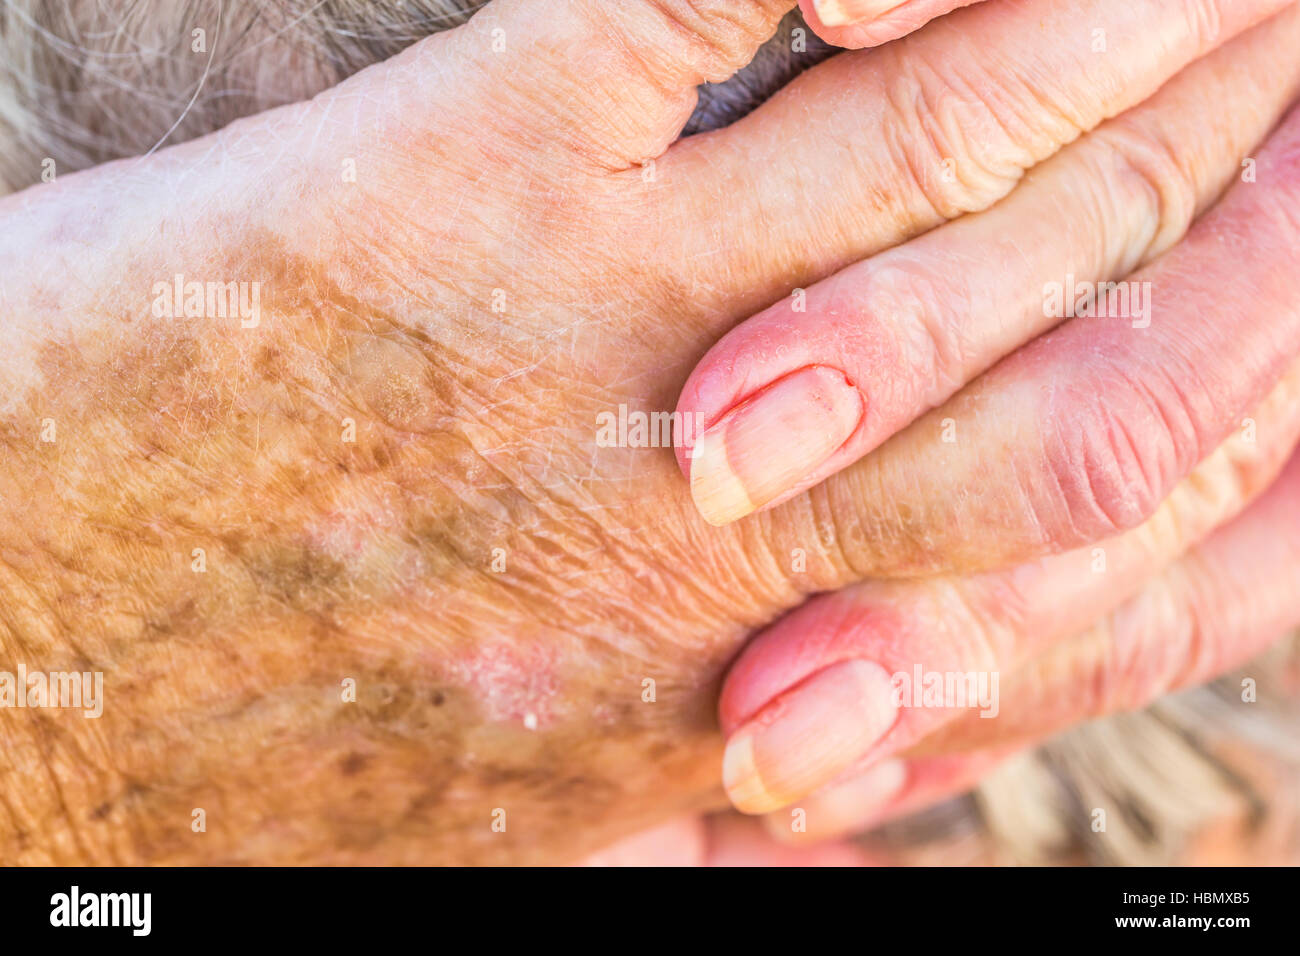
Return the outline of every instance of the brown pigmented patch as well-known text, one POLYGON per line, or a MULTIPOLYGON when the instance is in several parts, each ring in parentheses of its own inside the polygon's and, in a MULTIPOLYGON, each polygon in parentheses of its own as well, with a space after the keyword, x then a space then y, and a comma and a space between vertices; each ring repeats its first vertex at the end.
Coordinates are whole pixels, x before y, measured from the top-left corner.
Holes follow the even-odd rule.
POLYGON ((254 329, 216 320, 153 319, 134 305, 93 315, 44 344, 41 386, 21 395, 0 421, 0 449, 16 466, 0 471, 0 523, 17 530, 0 545, 0 648, 52 667, 74 660, 106 673, 107 705, 102 721, 28 725, 0 712, 3 759, 22 773, 26 804, 0 825, 0 856, 40 862, 391 863, 544 861, 582 853, 672 805, 715 790, 718 747, 710 696, 729 650, 679 641, 682 616, 701 634, 733 614, 716 580, 693 580, 685 591, 695 615, 680 615, 671 555, 656 553, 642 529, 662 515, 628 513, 613 490, 572 477, 592 468, 582 448, 566 461, 558 444, 507 442, 503 436, 536 434, 572 380, 545 368, 504 329, 486 347, 428 303, 378 305, 348 291, 359 267, 340 254, 325 268, 295 254, 278 235, 241 232, 241 246, 218 263, 136 262, 132 274, 238 277, 262 281, 262 322, 254 329), (608 598, 598 612, 553 598, 578 582, 608 598), (658 703, 640 702, 641 677, 660 676, 658 703), (196 807, 208 811, 208 831, 200 840, 187 827, 196 807), (58 442, 38 441, 42 417, 58 424, 58 442), (510 814, 506 834, 489 829, 494 806, 510 814), (21 831, 55 835, 19 852, 21 831), (498 546, 508 555, 508 571, 496 573, 488 565, 498 546), (355 421, 355 442, 343 441, 345 418, 355 421), (66 806, 67 820, 40 815, 66 806))
POLYGON ((352 752, 345 757, 340 764, 340 772, 345 776, 353 776, 361 772, 366 766, 368 762, 368 757, 360 753, 352 752))

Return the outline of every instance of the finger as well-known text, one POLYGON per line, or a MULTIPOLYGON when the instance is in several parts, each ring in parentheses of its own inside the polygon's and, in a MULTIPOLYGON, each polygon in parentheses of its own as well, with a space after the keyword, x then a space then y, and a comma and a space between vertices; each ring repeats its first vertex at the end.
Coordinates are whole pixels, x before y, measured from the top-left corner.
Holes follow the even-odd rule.
POLYGON ((803 834, 788 832, 788 810, 773 811, 764 821, 774 835, 790 839, 828 840, 858 831, 967 791, 1009 755, 1089 719, 1144 707, 1165 694, 1206 682, 1252 658, 1300 622, 1300 590, 1294 586, 1300 571, 1300 456, 1295 456, 1274 486, 1239 516, 1171 566, 1103 622, 1033 658, 1003 682, 997 719, 986 720, 970 711, 945 725, 905 756, 854 766, 828 785, 798 801, 803 834))
POLYGON ((692 494, 706 519, 719 524, 786 500, 854 462, 1000 359, 1062 320, 1060 311, 1044 307, 1044 288, 1059 276, 1090 284, 1118 279, 1168 249, 1241 169, 1241 159, 1274 127, 1300 88, 1300 8, 1293 8, 1190 67, 1147 102, 1103 126, 1044 164, 1003 202, 982 214, 966 217, 842 271, 808 290, 805 301, 784 301, 735 328, 711 349, 686 383, 677 408, 710 426, 688 457, 692 494), (1207 123, 1205 102, 1242 104, 1207 123), (817 390, 791 387, 807 377, 816 368, 817 390))
POLYGON ((862 832, 888 819, 915 812, 968 791, 1018 748, 1004 748, 929 757, 892 758, 860 770, 853 768, 825 786, 799 800, 797 806, 774 811, 763 817, 764 826, 775 839, 790 843, 822 842, 862 832))
POLYGON ((541 3, 530 0, 492 0, 464 26, 420 45, 436 52, 428 68, 443 76, 449 44, 453 54, 481 67, 481 73, 463 79, 458 98, 474 87, 493 103, 495 113, 505 112, 534 149, 558 147, 600 170, 623 170, 660 155, 678 135, 696 104, 696 89, 701 83, 724 81, 751 59, 796 0, 627 0, 614 4, 593 0, 541 3))
POLYGON ((987 208, 1012 190, 1026 171, 1101 122, 1143 101, 1189 63, 1288 5, 1287 0, 1154 0, 1137 4, 1120 0, 1022 2, 976 3, 886 47, 834 57, 802 74, 748 117, 722 130, 678 142, 656 165, 653 207, 660 218, 650 250, 656 271, 700 305, 700 314, 717 316, 715 338, 741 316, 790 295, 792 290, 963 214, 987 208), (702 208, 714 214, 701 223, 702 208))
POLYGON ((748 644, 727 675, 720 699, 720 720, 728 736, 723 781, 735 806, 745 812, 766 812, 803 797, 855 766, 862 768, 905 751, 972 707, 995 716, 999 705, 998 680, 1042 648, 1078 632, 1138 592, 1142 584, 1212 528, 1234 514, 1275 476, 1300 434, 1300 366, 1300 361, 1256 413, 1260 428, 1255 445, 1237 438, 1220 448, 1168 497, 1152 520, 1099 548, 1071 552, 1009 570, 971 577, 900 581, 873 581, 813 599, 748 644), (958 689, 970 696, 955 701, 935 695, 932 675, 971 675, 958 689))
POLYGON ((997 719, 974 723, 964 715, 924 742, 925 752, 1022 745, 1095 717, 1140 709, 1165 694, 1207 682, 1251 659, 1300 620, 1300 469, 1300 455, 1296 455, 1271 488, 1236 519, 1215 532, 1100 623, 1077 636, 1050 647, 1011 674, 1002 695, 1003 705, 997 719))
POLYGON ((1106 308, 1118 318, 1074 318, 1015 352, 959 393, 822 487, 848 560, 859 574, 996 568, 1101 540, 1140 523, 1205 453, 1242 424, 1243 415, 1300 351, 1300 275, 1278 264, 1289 262, 1300 239, 1300 110, 1293 110, 1258 156, 1258 182, 1238 182, 1177 247, 1115 288, 1150 306, 1143 321, 1112 297, 1106 308))
POLYGON ((910 33, 934 19, 960 7, 967 6, 980 0, 799 0, 808 23, 822 39, 837 46, 854 49, 879 45, 910 33))

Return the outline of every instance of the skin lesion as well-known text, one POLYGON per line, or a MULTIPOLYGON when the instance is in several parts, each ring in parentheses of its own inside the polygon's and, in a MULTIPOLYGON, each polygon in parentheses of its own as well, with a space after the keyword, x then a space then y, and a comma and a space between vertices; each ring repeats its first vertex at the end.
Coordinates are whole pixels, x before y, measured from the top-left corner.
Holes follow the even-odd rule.
MULTIPOLYGON (((798 594, 759 560, 728 577, 743 539, 733 530, 701 544, 688 533, 689 500, 667 449, 594 449, 594 409, 624 400, 648 408, 671 408, 672 381, 652 397, 638 382, 654 336, 617 340, 581 285, 578 307, 501 283, 529 313, 489 313, 494 274, 476 276, 474 290, 447 286, 435 243, 310 220, 328 202, 291 210, 294 188, 273 190, 264 210, 239 214, 207 183, 185 211, 121 199, 127 255, 94 265, 103 276, 61 286, 54 266, 38 270, 60 297, 11 295, 35 341, 27 381, 13 356, 0 369, 14 397, 0 420, 2 501, 0 536, 0 649, 49 669, 74 659, 106 674, 105 716, 75 723, 59 713, 57 734, 18 711, 0 712, 0 739, 16 741, 0 790, 23 789, 26 808, 0 823, 0 849, 29 834, 28 860, 145 862, 400 862, 550 860, 580 853, 661 815, 718 801, 715 683, 744 634, 798 594), (150 292, 177 274, 202 282, 259 281, 261 321, 151 315, 150 292), (365 238, 419 251, 424 263, 357 247, 365 238), (129 224, 159 212, 164 242, 129 224), (612 353, 623 363, 615 374, 594 362, 612 353), (620 386, 594 394, 591 372, 620 386), (681 494, 665 508, 658 491, 671 483, 681 494), (194 809, 207 811, 207 830, 190 829, 194 809), (642 700, 644 678, 658 681, 655 701, 642 700), (506 831, 491 829, 494 809, 507 811, 506 831), (55 440, 40 441, 38 424, 55 422, 55 440), (490 566, 499 548, 507 569, 490 566)), ((39 252, 95 243, 96 223, 72 219, 72 236, 44 237, 39 252)), ((556 233, 544 231, 496 267, 522 269, 556 233)), ((193 160, 169 153, 160 176, 193 160)), ((572 241, 548 252, 557 261, 575 253, 572 241)), ((81 200, 106 193, 86 179, 81 200)))
MULTIPOLYGON (((0 815, 0 855, 25 862, 485 862, 578 855, 664 809, 663 764, 646 758, 670 748, 672 790, 683 803, 715 791, 717 747, 709 696, 673 682, 670 657, 655 706, 641 702, 642 655, 600 643, 572 612, 538 603, 558 559, 573 561, 572 536, 547 500, 524 491, 456 425, 463 385, 435 343, 337 288, 323 271, 265 236, 243 243, 240 262, 265 262, 264 321, 248 330, 231 318, 153 319, 131 308, 85 310, 79 327, 49 335, 36 352, 40 380, 11 402, 1 421, 4 542, 0 542, 0 643, 6 663, 105 672, 105 713, 97 722, 61 712, 0 710, 0 790, 10 809, 0 815), (511 574, 495 576, 487 566, 496 545, 505 544, 511 574), (496 808, 507 811, 506 831, 490 828, 496 808), (207 830, 192 830, 194 810, 205 810, 207 830)), ((629 596, 612 597, 636 627, 629 596)), ((252 274, 211 267, 217 277, 252 274)))
MULTIPOLYGON (((154 818, 154 801, 170 801, 187 787, 222 791, 235 785, 223 766, 268 753, 258 741, 327 735, 340 714, 338 686, 347 674, 365 689, 394 683, 398 662, 357 641, 348 627, 351 614, 389 604, 397 590, 390 539, 410 535, 410 504, 384 498, 402 468, 399 438, 375 421, 367 391, 388 416, 411 414, 410 384, 389 377, 348 403, 336 370, 358 364, 342 352, 348 337, 326 332, 333 346, 318 357, 271 321, 260 331, 209 318, 151 320, 130 312, 107 315, 43 342, 36 354, 40 380, 11 402, 0 424, 3 542, 0 546, 0 644, 8 664, 105 671, 108 700, 102 723, 74 723, 34 711, 5 711, 6 770, 21 779, 4 790, 32 792, 65 809, 63 830, 98 826, 80 819, 84 804, 101 807, 104 793, 130 790, 137 819, 154 818), (342 441, 346 417, 365 423, 352 443, 342 441)), ((56 823, 16 812, 7 842, 56 823)), ((355 709, 361 726, 386 727, 387 709, 355 709)), ((254 785, 246 802, 256 807, 274 787, 254 785)), ((129 852, 151 858, 157 841, 150 836, 129 852)), ((437 572, 438 561, 423 560, 407 574, 437 572)), ((56 853, 52 831, 36 843, 56 853)), ((299 274, 295 281, 319 290, 321 283, 299 274)), ((161 814, 182 827, 182 816, 161 814)), ((441 557, 446 572, 456 559, 441 557)))

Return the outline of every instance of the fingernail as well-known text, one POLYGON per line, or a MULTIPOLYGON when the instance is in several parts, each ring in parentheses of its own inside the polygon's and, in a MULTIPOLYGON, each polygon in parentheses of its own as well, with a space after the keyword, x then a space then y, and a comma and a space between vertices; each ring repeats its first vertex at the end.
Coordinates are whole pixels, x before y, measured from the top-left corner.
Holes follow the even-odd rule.
POLYGON ((828 667, 774 700, 729 738, 724 754, 723 782, 732 803, 744 813, 765 813, 785 806, 828 783, 859 759, 891 729, 897 717, 889 674, 876 663, 852 659, 828 667))
POLYGON ((735 407, 699 437, 691 452, 691 494, 701 515, 713 525, 722 525, 736 520, 772 502, 795 487, 845 443, 864 416, 862 396, 838 370, 814 365, 785 376, 735 407))
POLYGON ((819 841, 838 838, 860 832, 871 826, 899 795, 907 781, 907 770, 904 760, 892 758, 872 766, 864 772, 830 784, 801 800, 797 809, 803 811, 797 817, 787 810, 767 815, 763 818, 765 827, 774 837, 786 842, 819 841), (797 820, 801 828, 794 827, 797 820))
POLYGON ((906 0, 814 0, 814 7, 821 22, 828 27, 850 25, 873 20, 908 1, 906 0))

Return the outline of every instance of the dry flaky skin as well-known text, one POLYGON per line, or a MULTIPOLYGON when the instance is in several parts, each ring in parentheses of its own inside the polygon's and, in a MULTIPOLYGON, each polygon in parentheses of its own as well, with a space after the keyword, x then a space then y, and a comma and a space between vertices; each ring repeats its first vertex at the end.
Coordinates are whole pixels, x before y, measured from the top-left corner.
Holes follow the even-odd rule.
POLYGON ((808 503, 734 530, 704 530, 668 448, 597 448, 596 414, 618 409, 670 411, 688 368, 709 343, 687 290, 663 286, 652 298, 627 277, 644 271, 654 188, 636 170, 595 181, 571 173, 575 163, 514 140, 511 130, 476 131, 425 115, 402 82, 424 68, 416 51, 309 104, 267 114, 146 161, 102 168, 5 200, 5 261, 16 264, 2 303, 13 324, 0 416, 0 660, 8 668, 105 672, 105 711, 98 721, 70 711, 0 709, 0 858, 12 862, 495 862, 570 859, 640 826, 714 800, 717 776, 716 679, 749 630, 847 574, 808 503), (153 285, 179 272, 190 279, 261 282, 261 320, 152 317, 153 285), (507 210, 479 201, 485 190, 519 197, 507 210), (807 571, 792 571, 791 548, 807 551, 807 571), (343 159, 356 159, 357 183, 340 177, 343 159), (191 831, 194 809, 206 811, 206 832, 191 831), (496 809, 506 811, 506 832, 492 830, 496 809))
POLYGON ((478 115, 495 115, 463 87, 409 91, 374 76, 343 94, 253 120, 206 141, 10 199, 0 236, 11 274, 0 294, 11 336, 0 415, 0 667, 104 670, 107 702, 98 722, 65 710, 0 710, 0 860, 12 862, 477 862, 566 859, 679 808, 714 803, 717 791, 716 679, 748 631, 839 575, 813 523, 718 533, 699 524, 669 449, 596 448, 597 412, 671 410, 686 372, 710 341, 687 289, 663 287, 654 301, 609 302, 609 292, 648 267, 636 241, 660 214, 638 169, 593 199, 591 182, 571 179, 572 157, 541 161, 507 129, 480 136, 478 115), (180 272, 198 281, 261 281, 263 322, 246 330, 234 319, 153 319, 151 286, 180 272), (476 211, 475 195, 509 189, 531 208, 476 211), (608 229, 606 261, 583 261, 593 223, 608 229), (490 214, 498 240, 476 248, 467 239, 490 214), (808 572, 792 575, 789 550, 808 551, 808 572), (459 103, 470 121, 452 130, 444 106, 459 103), (342 160, 356 159, 357 183, 341 182, 342 160), (566 288, 554 277, 577 267, 583 284, 566 288), (207 832, 191 831, 193 809, 206 810, 207 832), (508 812, 505 833, 491 829, 496 807, 508 812), (491 311, 493 289, 507 294, 504 312, 491 311), (347 679, 356 681, 356 703, 342 701, 347 679), (343 442, 345 418, 355 421, 355 443, 343 442), (383 126, 360 134, 352 118, 383 126), (207 571, 191 570, 200 547, 207 571), (499 547, 507 570, 491 570, 499 547))
MULTIPOLYGON (((596 414, 618 409, 670 410, 688 370, 723 326, 815 276, 795 265, 743 298, 688 283, 675 245, 656 190, 636 169, 582 175, 581 144, 530 143, 501 119, 497 89, 444 81, 427 46, 307 105, 256 118, 201 143, 17 197, 1 207, 0 254, 12 268, 0 298, 12 334, 0 368, 0 665, 105 670, 108 702, 99 722, 64 711, 0 710, 0 860, 27 862, 492 862, 567 859, 717 795, 716 680, 751 628, 882 558, 878 542, 846 541, 820 492, 724 531, 700 523, 668 449, 597 448, 596 414), (235 319, 152 319, 150 287, 178 272, 202 280, 262 282, 262 324, 244 330, 235 319), (194 809, 206 810, 206 831, 190 829, 194 809), (341 179, 344 160, 355 160, 357 182, 341 179), (793 549, 806 551, 807 570, 793 571, 793 549), (46 420, 58 427, 54 443, 39 440, 46 420), (506 811, 506 832, 491 829, 495 810, 506 811), (645 679, 655 680, 656 701, 643 701, 645 679), (502 209, 482 197, 513 197, 502 209)), ((898 554, 921 549, 901 511, 877 530, 898 554)))

